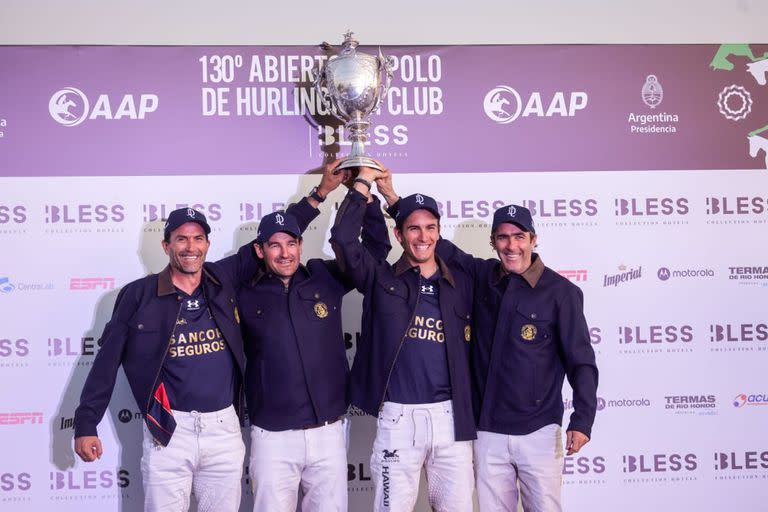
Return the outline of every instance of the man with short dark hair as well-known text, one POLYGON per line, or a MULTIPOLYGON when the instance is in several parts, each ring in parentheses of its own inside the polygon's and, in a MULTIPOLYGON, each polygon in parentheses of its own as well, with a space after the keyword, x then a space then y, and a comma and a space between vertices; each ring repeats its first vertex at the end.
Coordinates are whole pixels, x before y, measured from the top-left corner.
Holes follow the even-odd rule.
MULTIPOLYGON (((211 229, 202 213, 190 207, 172 211, 165 225, 162 245, 170 262, 162 272, 139 279, 125 286, 118 295, 110 321, 105 326, 98 353, 85 383, 75 415, 75 452, 87 463, 101 457, 102 446, 97 434, 97 426, 104 414, 114 387, 118 369, 122 365, 133 394, 144 417, 144 436, 141 466, 147 511, 187 511, 193 489, 200 511, 239 510, 244 450, 238 414, 242 412, 242 390, 245 360, 235 297, 241 282, 255 274, 257 263, 250 244, 243 247, 234 255, 215 263, 205 262, 211 229)), ((313 208, 304 200, 291 209, 301 225, 306 226, 313 208)))
POLYGON ((566 433, 567 456, 578 452, 589 440, 596 412, 598 372, 583 309, 583 294, 577 286, 544 265, 540 256, 534 252, 537 237, 530 211, 519 205, 506 205, 494 213, 490 244, 497 251, 498 259, 478 259, 464 253, 449 241, 441 240, 437 245, 437 253, 447 261, 457 264, 474 277, 475 297, 472 349, 473 388, 478 425, 478 438, 474 446, 478 499, 481 511, 517 511, 519 485, 523 509, 527 511, 560 511, 563 458, 561 424, 564 411, 561 389, 566 375, 573 390, 574 409, 566 433))
POLYGON ((472 296, 472 280, 458 267, 450 266, 435 256, 435 245, 440 238, 439 213, 436 201, 427 195, 415 194, 402 199, 394 233, 403 250, 403 256, 393 265, 372 258, 358 240, 365 207, 373 181, 387 179, 389 172, 363 168, 339 210, 332 232, 331 243, 340 266, 364 296, 361 336, 352 370, 352 403, 370 415, 379 415, 370 468, 375 484, 374 510, 412 510, 416 502, 422 467, 426 470, 430 506, 437 511, 471 511, 473 487, 471 440, 476 436, 472 411, 468 360, 472 296))
MULTIPOLYGON (((346 452, 348 425, 345 415, 349 404, 347 386, 349 374, 341 317, 342 299, 352 288, 350 281, 342 274, 334 260, 311 259, 301 266, 302 230, 291 213, 277 212, 266 216, 261 220, 255 246, 261 264, 254 276, 238 293, 246 350, 246 392, 251 428, 250 475, 254 492, 254 511, 291 512, 296 511, 299 487, 303 489, 302 512, 347 511, 347 461, 346 452)), ((365 248, 374 260, 384 260, 390 249, 383 214, 378 200, 372 200, 364 207, 363 234, 365 248)), ((310 196, 315 207, 346 178, 345 173, 335 173, 335 165, 326 167, 321 183, 310 196)))

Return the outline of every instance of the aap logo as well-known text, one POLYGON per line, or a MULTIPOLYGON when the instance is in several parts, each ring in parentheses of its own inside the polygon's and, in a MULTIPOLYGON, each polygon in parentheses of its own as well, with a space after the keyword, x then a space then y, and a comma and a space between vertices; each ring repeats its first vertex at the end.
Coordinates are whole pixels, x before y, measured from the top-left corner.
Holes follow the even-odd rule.
POLYGON ((64 126, 76 126, 82 123, 86 119, 89 109, 88 99, 82 91, 73 87, 66 87, 53 94, 49 102, 49 112, 53 119, 64 126))

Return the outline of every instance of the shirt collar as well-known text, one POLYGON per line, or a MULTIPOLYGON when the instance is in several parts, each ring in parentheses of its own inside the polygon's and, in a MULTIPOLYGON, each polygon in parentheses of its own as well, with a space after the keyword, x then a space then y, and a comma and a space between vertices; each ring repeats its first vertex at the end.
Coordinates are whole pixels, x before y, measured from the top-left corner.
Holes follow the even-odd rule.
MULTIPOLYGON (((171 270, 170 265, 167 265, 158 275, 157 296, 163 296, 177 293, 176 289, 172 281, 171 270)), ((209 272, 205 266, 203 266, 202 273, 203 278, 218 286, 221 286, 220 282, 209 272)))
MULTIPOLYGON (((451 286, 455 288, 455 280, 449 268, 442 259, 436 256, 436 258, 441 275, 451 286)), ((408 271, 417 267, 410 265, 404 253, 394 265, 395 275, 399 276, 408 271)))

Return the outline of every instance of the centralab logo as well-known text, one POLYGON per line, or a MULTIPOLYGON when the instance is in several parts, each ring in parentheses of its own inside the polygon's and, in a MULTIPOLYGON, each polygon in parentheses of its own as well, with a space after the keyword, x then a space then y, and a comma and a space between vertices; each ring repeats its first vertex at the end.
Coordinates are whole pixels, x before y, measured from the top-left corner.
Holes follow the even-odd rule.
POLYGON ((49 101, 49 112, 53 120, 66 127, 73 127, 82 124, 85 120, 104 119, 109 120, 132 119, 145 119, 148 114, 157 110, 159 102, 158 96, 154 94, 124 94, 120 98, 100 93, 92 108, 86 94, 80 89, 69 86, 54 92, 49 101))
POLYGON ((517 90, 509 86, 503 85, 498 85, 486 94, 483 101, 483 109, 488 118, 499 124, 510 124, 519 117, 574 117, 578 111, 586 108, 588 103, 588 93, 580 91, 565 92, 557 90, 551 97, 538 91, 532 92, 524 99, 517 90))

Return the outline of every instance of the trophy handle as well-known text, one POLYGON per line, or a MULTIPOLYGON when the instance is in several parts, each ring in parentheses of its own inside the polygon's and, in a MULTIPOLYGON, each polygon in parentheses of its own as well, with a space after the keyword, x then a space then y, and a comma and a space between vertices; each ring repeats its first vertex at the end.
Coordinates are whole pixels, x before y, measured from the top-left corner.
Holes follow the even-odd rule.
POLYGON ((326 66, 323 66, 317 70, 313 70, 314 80, 314 85, 317 97, 321 100, 324 105, 326 105, 331 112, 333 111, 331 99, 326 87, 324 90, 323 87, 327 85, 326 66))
POLYGON ((381 78, 376 103, 372 110, 373 111, 378 108, 381 101, 387 94, 390 87, 393 76, 392 70, 393 66, 392 57, 383 55, 379 46, 379 49, 377 59, 379 67, 378 70, 381 78))

